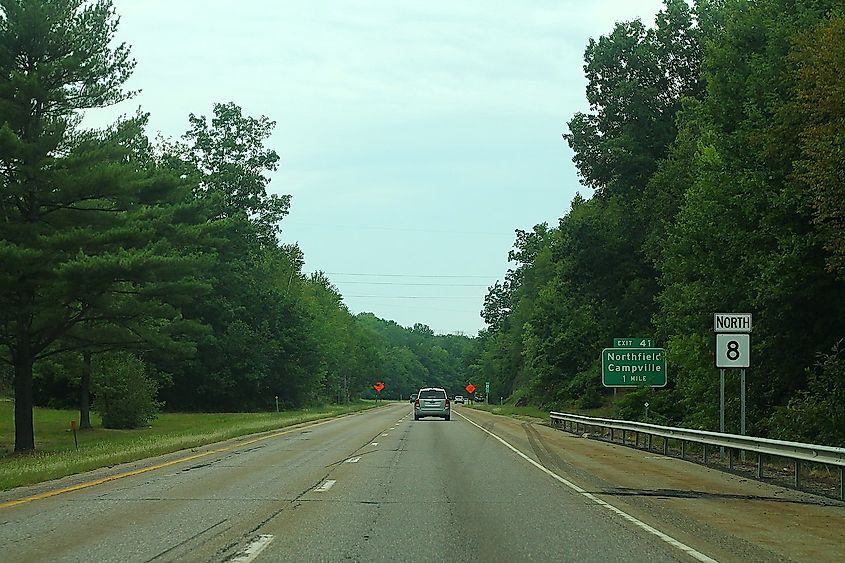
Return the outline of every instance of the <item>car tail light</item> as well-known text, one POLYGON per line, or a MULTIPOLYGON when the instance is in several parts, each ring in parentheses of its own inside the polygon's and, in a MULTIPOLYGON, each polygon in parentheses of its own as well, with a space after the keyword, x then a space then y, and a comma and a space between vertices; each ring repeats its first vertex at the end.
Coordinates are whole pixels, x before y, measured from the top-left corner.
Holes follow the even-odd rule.
POLYGON ((448 398, 445 401, 445 407, 446 409, 450 408, 450 402, 448 398))
POLYGON ((418 399, 416 399, 414 405, 415 403, 415 407, 419 407, 420 405, 420 400, 418 399))

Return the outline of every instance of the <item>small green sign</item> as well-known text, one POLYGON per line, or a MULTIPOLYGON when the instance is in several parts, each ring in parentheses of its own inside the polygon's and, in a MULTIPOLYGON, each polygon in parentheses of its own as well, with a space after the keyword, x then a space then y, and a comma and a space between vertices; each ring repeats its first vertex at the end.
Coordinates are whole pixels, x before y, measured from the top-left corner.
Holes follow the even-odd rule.
POLYGON ((607 348, 602 351, 602 382, 605 387, 639 387, 643 386, 662 387, 667 384, 667 375, 665 353, 663 348, 607 348))
POLYGON ((613 348, 655 348, 655 340, 651 338, 613 338, 613 348))

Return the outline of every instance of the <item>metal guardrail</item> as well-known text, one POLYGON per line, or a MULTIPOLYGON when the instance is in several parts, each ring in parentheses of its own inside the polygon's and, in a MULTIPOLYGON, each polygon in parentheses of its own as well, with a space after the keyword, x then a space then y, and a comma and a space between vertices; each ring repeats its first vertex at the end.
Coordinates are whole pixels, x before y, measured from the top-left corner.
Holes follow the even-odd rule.
POLYGON ((593 417, 555 412, 550 412, 551 425, 576 432, 580 432, 580 427, 609 429, 611 442, 615 431, 621 431, 623 444, 627 443, 626 438, 627 433, 635 432, 635 443, 639 444, 641 434, 647 435, 650 448, 652 435, 663 437, 663 453, 668 455, 669 439, 678 440, 681 448, 681 457, 685 458, 687 442, 698 443, 704 446, 704 464, 708 462, 708 445, 727 449, 729 453, 729 467, 733 468, 734 452, 753 452, 757 454, 757 477, 761 479, 763 475, 763 455, 792 459, 794 463, 794 475, 793 484, 795 488, 800 488, 800 470, 801 462, 810 462, 839 467, 839 498, 845 501, 845 448, 818 445, 715 432, 663 426, 645 423, 593 417))

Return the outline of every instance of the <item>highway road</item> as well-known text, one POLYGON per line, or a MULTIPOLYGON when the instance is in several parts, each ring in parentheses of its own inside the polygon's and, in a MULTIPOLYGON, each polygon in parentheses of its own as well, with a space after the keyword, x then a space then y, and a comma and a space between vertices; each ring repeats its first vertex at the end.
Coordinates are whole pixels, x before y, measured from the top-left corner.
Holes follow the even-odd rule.
POLYGON ((282 430, 0 494, 0 557, 6 561, 651 561, 840 560, 845 550, 845 506, 838 502, 751 481, 650 453, 584 439, 543 426, 457 406, 450 422, 434 419, 414 421, 409 404, 395 403, 363 413, 282 430))

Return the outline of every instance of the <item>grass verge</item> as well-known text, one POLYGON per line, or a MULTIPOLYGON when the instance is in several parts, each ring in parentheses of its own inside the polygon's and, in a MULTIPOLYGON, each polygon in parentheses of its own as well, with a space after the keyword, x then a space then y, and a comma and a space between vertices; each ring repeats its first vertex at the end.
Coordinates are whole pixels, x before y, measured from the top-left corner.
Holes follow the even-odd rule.
POLYGON ((363 410, 376 406, 376 402, 362 402, 349 405, 333 405, 276 413, 162 413, 149 427, 132 430, 113 430, 101 428, 99 419, 92 413, 93 429, 76 432, 80 449, 76 451, 69 421, 78 419, 78 411, 35 408, 34 413, 36 452, 25 454, 12 454, 14 434, 12 401, 1 401, 0 409, 0 490, 37 483, 78 473, 213 443, 244 435, 261 432, 363 410))

